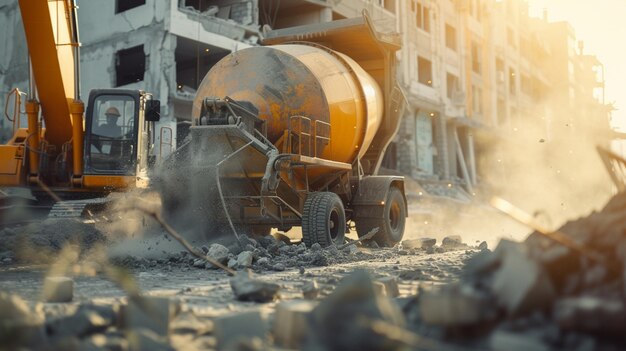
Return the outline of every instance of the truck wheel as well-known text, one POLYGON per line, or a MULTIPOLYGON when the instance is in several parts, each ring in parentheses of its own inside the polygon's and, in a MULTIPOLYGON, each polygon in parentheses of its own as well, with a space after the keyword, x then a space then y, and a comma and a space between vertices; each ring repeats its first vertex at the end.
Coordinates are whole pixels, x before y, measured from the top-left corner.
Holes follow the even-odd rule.
POLYGON ((377 227, 379 228, 378 233, 372 238, 378 245, 386 247, 392 247, 401 241, 403 236, 406 222, 406 206, 404 198, 401 191, 396 187, 391 187, 388 194, 385 204, 384 213, 384 218, 356 218, 355 221, 358 237, 366 235, 371 230, 377 227))
POLYGON ((344 207, 342 202, 337 194, 330 192, 317 192, 308 194, 304 204, 302 222, 302 230, 303 240, 307 247, 311 247, 315 243, 319 243, 323 248, 332 244, 340 245, 344 242, 346 227, 346 221, 344 207))

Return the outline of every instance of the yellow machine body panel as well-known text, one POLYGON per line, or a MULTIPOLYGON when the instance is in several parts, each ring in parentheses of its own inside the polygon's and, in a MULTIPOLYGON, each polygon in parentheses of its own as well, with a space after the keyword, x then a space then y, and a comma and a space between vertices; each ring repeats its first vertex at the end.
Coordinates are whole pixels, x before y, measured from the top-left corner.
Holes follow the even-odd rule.
POLYGON ((89 189, 102 189, 117 190, 130 188, 134 186, 136 180, 135 176, 129 176, 97 175, 84 175, 82 179, 84 188, 89 189))
POLYGON ((0 184, 3 184, 11 186, 16 186, 21 185, 23 178, 22 169, 23 171, 24 150, 23 146, 9 145, 0 145, 0 184))

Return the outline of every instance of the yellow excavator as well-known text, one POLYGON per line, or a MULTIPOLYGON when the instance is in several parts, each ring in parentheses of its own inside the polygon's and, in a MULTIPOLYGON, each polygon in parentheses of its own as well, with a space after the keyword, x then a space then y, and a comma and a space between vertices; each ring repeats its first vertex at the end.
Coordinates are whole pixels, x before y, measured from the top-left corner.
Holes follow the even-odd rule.
MULTIPOLYGON (((80 95, 80 45, 75 0, 20 0, 19 4, 28 46, 30 61, 30 77, 29 92, 23 93, 15 88, 6 100, 14 105, 12 114, 5 105, 5 116, 13 123, 13 135, 7 143, 0 146, 0 192, 3 210, 11 209, 16 196, 11 187, 29 188, 38 201, 26 204, 36 208, 47 202, 59 216, 81 213, 90 203, 95 204, 99 200, 80 200, 98 198, 112 191, 145 185, 148 167, 154 161, 153 148, 155 136, 154 125, 160 118, 160 103, 148 93, 139 90, 97 89, 90 92, 86 109, 80 95), (26 100, 23 107, 27 121, 27 128, 22 128, 22 99, 25 94, 26 100)), ((3 222, 10 221, 9 212, 3 211, 3 222)))

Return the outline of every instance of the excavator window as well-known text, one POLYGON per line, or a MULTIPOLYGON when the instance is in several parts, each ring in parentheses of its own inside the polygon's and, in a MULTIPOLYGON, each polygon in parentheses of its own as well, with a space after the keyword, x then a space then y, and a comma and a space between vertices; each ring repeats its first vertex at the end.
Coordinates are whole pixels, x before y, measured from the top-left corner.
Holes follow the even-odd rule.
POLYGON ((100 95, 94 99, 90 124, 91 130, 88 136, 88 160, 90 168, 99 173, 110 173, 114 174, 125 173, 132 173, 135 167, 136 131, 135 125, 137 105, 135 100, 132 96, 118 95, 100 95))

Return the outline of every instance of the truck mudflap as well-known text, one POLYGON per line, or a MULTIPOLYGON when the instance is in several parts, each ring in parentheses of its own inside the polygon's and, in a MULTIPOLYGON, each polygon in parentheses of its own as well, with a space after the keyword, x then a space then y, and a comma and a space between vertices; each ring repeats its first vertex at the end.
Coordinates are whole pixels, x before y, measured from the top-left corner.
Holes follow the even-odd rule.
POLYGON ((349 206, 353 211, 352 218, 384 218, 385 202, 387 198, 391 187, 397 187, 401 192, 404 199, 405 209, 405 213, 409 213, 408 212, 404 187, 404 177, 398 176, 368 176, 359 181, 357 190, 352 201, 349 206))

